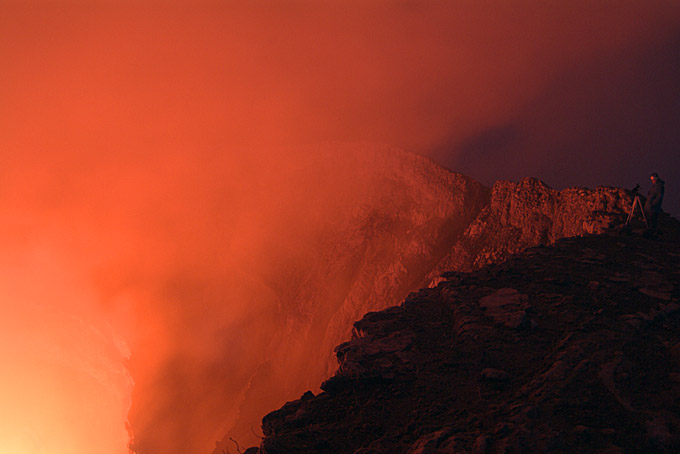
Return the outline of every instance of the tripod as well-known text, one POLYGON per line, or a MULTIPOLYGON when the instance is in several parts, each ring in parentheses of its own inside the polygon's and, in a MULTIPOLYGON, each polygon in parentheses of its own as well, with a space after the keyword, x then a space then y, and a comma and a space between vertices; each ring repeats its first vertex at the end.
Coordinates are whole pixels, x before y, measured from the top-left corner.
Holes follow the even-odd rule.
POLYGON ((629 215, 626 221, 626 225, 629 225, 634 216, 636 206, 639 206, 643 221, 644 221, 645 225, 646 228, 650 228, 649 227, 644 210, 641 203, 640 198, 638 195, 636 195, 629 215))

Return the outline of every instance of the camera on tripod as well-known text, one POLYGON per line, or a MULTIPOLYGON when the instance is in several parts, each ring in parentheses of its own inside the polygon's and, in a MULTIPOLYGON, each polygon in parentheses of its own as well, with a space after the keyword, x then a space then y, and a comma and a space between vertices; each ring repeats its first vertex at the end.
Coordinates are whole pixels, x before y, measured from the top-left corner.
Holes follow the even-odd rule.
POLYGON ((640 186, 638 183, 631 191, 634 197, 633 203, 628 217, 626 221, 626 225, 629 225, 634 216, 636 206, 639 206, 640 211, 644 222, 645 223, 645 227, 649 228, 645 213, 641 202, 639 192, 640 186))

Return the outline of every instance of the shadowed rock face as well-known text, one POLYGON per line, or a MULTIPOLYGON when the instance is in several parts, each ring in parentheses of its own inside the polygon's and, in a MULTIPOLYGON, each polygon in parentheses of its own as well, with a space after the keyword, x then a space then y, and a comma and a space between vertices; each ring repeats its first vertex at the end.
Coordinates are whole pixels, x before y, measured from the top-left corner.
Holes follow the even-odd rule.
POLYGON ((336 370, 333 347, 348 337, 353 323, 368 311, 389 307, 419 287, 445 252, 451 249, 459 237, 489 202, 490 189, 468 177, 448 171, 426 158, 397 150, 367 148, 340 149, 336 147, 320 148, 308 168, 312 173, 323 166, 330 174, 349 167, 357 170, 343 174, 356 189, 350 198, 334 206, 334 217, 321 225, 314 247, 301 260, 276 267, 266 279, 267 285, 280 301, 272 317, 277 321, 259 369, 254 371, 244 392, 238 423, 229 435, 238 440, 253 439, 253 429, 268 411, 307 389, 315 388, 336 370))
POLYGON ((498 262, 530 246, 551 244, 562 238, 604 232, 609 228, 624 221, 632 202, 629 192, 621 188, 599 187, 594 190, 582 188, 573 188, 557 191, 534 178, 525 178, 518 183, 499 181, 492 188, 491 201, 464 233, 460 239, 428 276, 434 280, 442 273, 450 270, 465 271, 473 270, 490 263, 498 262))
POLYGON ((680 448, 680 253, 680 222, 665 217, 661 239, 649 240, 633 234, 614 233, 557 240, 550 246, 533 247, 500 264, 489 265, 471 273, 449 273, 439 285, 410 294, 400 305, 378 312, 371 312, 355 323, 352 339, 336 348, 340 370, 323 384, 320 395, 307 394, 264 417, 260 454, 291 453, 408 453, 595 452, 620 453, 677 452, 680 448))
MULTIPOLYGON (((332 169, 334 160, 354 159, 364 188, 351 202, 351 210, 346 211, 319 236, 317 252, 313 260, 291 266, 287 275, 273 275, 268 284, 281 299, 280 309, 275 316, 284 328, 274 333, 261 367, 254 372, 244 393, 238 425, 229 435, 240 440, 252 439, 253 428, 263 415, 288 396, 300 395, 305 389, 314 389, 338 369, 332 348, 350 337, 353 323, 366 313, 390 307, 418 288, 437 284, 443 272, 475 270, 487 264, 501 261, 531 246, 553 243, 561 238, 601 232, 625 219, 631 200, 625 189, 611 188, 554 190, 538 180, 527 178, 518 183, 497 182, 491 190, 463 175, 450 172, 424 158, 395 150, 349 150, 340 158, 336 150, 320 150, 319 162, 332 169)), ((517 306, 513 313, 498 313, 508 325, 527 326, 531 324, 524 308, 517 306)), ((409 338, 401 336, 389 342, 404 343, 409 338)), ((386 361, 383 365, 387 371, 392 365, 386 361)), ((368 349, 382 348, 374 345, 368 349)))

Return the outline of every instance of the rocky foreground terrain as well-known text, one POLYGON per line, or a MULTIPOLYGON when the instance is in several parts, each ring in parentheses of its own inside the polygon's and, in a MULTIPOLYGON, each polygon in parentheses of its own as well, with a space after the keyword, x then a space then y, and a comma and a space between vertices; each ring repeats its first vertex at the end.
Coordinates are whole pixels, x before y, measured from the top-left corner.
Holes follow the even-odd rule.
MULTIPOLYGON (((436 286, 411 293, 400 305, 367 314, 354 325, 352 339, 336 348, 339 370, 323 384, 317 396, 309 392, 263 418, 261 446, 247 450, 248 454, 303 453, 505 453, 538 452, 646 453, 680 452, 680 222, 664 216, 661 226, 663 234, 652 240, 637 233, 614 230, 602 234, 556 240, 552 245, 531 247, 501 263, 488 265, 470 273, 448 272, 436 286)), ((238 452, 234 443, 222 442, 216 452, 238 452)))
MULTIPOLYGON (((231 413, 232 421, 215 422, 215 427, 230 427, 218 446, 233 446, 232 438, 248 445, 258 442, 253 432, 265 414, 308 390, 319 392, 318 385, 336 373, 337 363, 333 348, 351 337, 353 323, 369 312, 383 310, 404 300, 413 290, 438 284, 446 271, 468 272, 506 260, 514 254, 538 245, 551 245, 563 238, 604 232, 625 220, 632 202, 630 190, 612 187, 554 189, 534 178, 525 178, 517 182, 499 181, 489 188, 464 175, 448 171, 426 158, 398 150, 356 149, 350 147, 340 154, 336 149, 320 150, 301 175, 315 175, 319 168, 331 169, 323 175, 333 175, 342 191, 329 201, 322 197, 305 211, 310 220, 319 217, 317 210, 328 215, 307 235, 315 241, 293 244, 292 253, 267 261, 263 271, 243 274, 257 277, 252 287, 240 294, 272 297, 253 298, 253 305, 264 309, 252 319, 245 342, 241 335, 233 341, 246 344, 258 339, 262 347, 254 352, 250 368, 224 359, 229 353, 215 357, 215 363, 198 368, 188 361, 177 361, 186 366, 188 376, 207 374, 209 379, 190 380, 206 384, 193 387, 205 395, 184 401, 214 402, 214 415, 229 415, 229 406, 236 402, 237 410, 231 413), (226 381, 241 383, 239 394, 222 392, 226 381), (209 375, 215 370, 229 371, 223 377, 209 375), (349 168, 343 175, 337 175, 345 167, 349 168), (344 181, 354 182, 346 189, 344 181)), ((194 414, 189 420, 208 426, 204 414, 194 414)), ((167 371, 168 377, 177 377, 177 367, 167 371)), ((177 452, 198 451, 189 447, 178 447, 177 452)), ((277 236, 277 247, 288 243, 277 236)), ((158 452, 152 445, 142 452, 158 452)), ((163 417, 166 405, 157 405, 163 417)), ((212 453, 221 454, 225 448, 218 448, 212 453)))

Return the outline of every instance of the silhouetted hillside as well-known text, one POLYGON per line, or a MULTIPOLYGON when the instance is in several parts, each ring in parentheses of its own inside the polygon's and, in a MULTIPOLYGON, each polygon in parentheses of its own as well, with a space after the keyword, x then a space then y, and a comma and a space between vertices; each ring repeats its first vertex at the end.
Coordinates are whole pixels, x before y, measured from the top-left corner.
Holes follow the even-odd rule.
POLYGON ((272 267, 272 273, 265 277, 265 284, 280 302, 272 316, 281 328, 273 332, 258 368, 253 371, 243 391, 238 420, 225 439, 253 440, 253 428, 264 414, 286 399, 316 387, 338 369, 332 349, 350 336, 352 324, 366 313, 390 307, 418 288, 437 284, 441 273, 448 271, 467 271, 504 260, 513 254, 532 246, 552 244, 561 238, 601 232, 624 221, 631 202, 628 192, 618 188, 572 188, 557 192, 536 179, 527 178, 518 183, 497 182, 491 190, 463 175, 450 172, 425 158, 400 151, 376 148, 368 145, 363 148, 350 147, 339 150, 334 147, 321 148, 309 166, 309 171, 333 172, 334 167, 358 169, 333 178, 340 179, 353 178, 352 199, 340 200, 335 218, 327 220, 315 239, 314 253, 272 267))
POLYGON ((679 452, 680 443, 680 224, 667 216, 662 223, 663 235, 652 241, 637 234, 609 233, 557 240, 552 245, 529 248, 502 263, 490 265, 470 273, 449 272, 437 286, 410 294, 401 304, 379 312, 370 312, 354 325, 352 339, 336 347, 339 371, 323 384, 321 394, 308 393, 266 416, 263 421, 264 438, 258 451, 262 454, 289 453, 412 453, 590 452, 613 453, 679 452))

